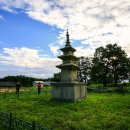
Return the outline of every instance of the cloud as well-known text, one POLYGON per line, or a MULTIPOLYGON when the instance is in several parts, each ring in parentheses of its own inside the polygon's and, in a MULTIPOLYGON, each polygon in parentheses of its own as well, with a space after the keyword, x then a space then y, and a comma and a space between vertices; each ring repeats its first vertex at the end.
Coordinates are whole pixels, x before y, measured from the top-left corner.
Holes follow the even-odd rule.
MULTIPOLYGON (((49 45, 50 49, 53 53, 55 55, 59 54, 57 50, 65 43, 65 34, 67 26, 69 28, 70 38, 72 41, 75 40, 81 40, 79 47, 76 47, 77 49, 76 55, 84 55, 89 56, 93 54, 95 49, 96 48, 100 46, 104 46, 109 43, 118 43, 118 45, 122 46, 125 51, 130 55, 130 20, 130 1, 128 0, 100 0, 102 1, 96 0, 52 0, 54 1, 48 0, 15 0, 10 2, 10 0, 0 0, 0 7, 11 12, 12 11, 17 12, 16 8, 17 9, 22 9, 25 14, 29 17, 33 19, 44 23, 49 25, 60 29, 59 35, 56 42, 49 45), (85 54, 82 53, 84 52, 85 54)), ((33 65, 37 67, 36 63, 33 65)))
POLYGON ((74 48, 77 50, 75 53, 76 56, 79 57, 83 56, 86 57, 93 57, 94 51, 93 49, 87 47, 82 46, 74 48))
POLYGON ((55 73, 61 71, 55 67, 57 65, 61 63, 61 61, 59 59, 55 58, 50 58, 49 56, 42 54, 44 53, 40 50, 33 49, 24 47, 21 48, 4 48, 3 53, 4 54, 0 54, 0 66, 1 70, 0 70, 2 74, 1 76, 5 76, 9 74, 16 75, 24 75, 33 77, 44 78, 52 77, 54 72, 55 73))
POLYGON ((53 43, 49 45, 50 49, 55 56, 58 54, 60 47, 59 49, 59 45, 58 47, 56 43, 53 43))
POLYGON ((13 13, 17 13, 16 9, 22 9, 26 8, 26 4, 25 0, 12 0, 14 1, 8 0, 0 0, 0 8, 9 12, 13 13))
POLYGON ((41 51, 35 49, 25 48, 27 47, 23 47, 21 48, 4 48, 4 54, 0 55, 0 62, 7 65, 11 65, 24 67, 29 68, 55 68, 55 65, 57 65, 59 61, 57 58, 50 58, 45 55, 42 54, 41 51))
POLYGON ((59 69, 55 69, 57 68, 53 69, 39 68, 28 68, 28 69, 24 67, 19 67, 8 65, 10 66, 6 65, 8 66, 2 65, 0 65, 1 68, 0 69, 1 74, 0 77, 1 78, 8 75, 25 75, 29 77, 41 78, 45 79, 49 77, 53 77, 53 73, 55 73, 59 72, 59 69))

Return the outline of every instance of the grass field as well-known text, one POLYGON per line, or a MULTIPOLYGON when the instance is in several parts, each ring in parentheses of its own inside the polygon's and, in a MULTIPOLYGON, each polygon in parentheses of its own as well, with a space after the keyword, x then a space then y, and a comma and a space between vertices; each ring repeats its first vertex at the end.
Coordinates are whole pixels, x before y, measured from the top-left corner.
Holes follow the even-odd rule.
POLYGON ((0 93, 0 111, 3 112, 8 113, 12 113, 17 117, 30 122, 34 120, 36 121, 36 123, 41 125, 52 130, 93 130, 97 129, 102 130, 130 130, 130 94, 128 93, 123 96, 122 94, 117 94, 115 93, 111 94, 107 93, 103 94, 97 94, 91 93, 86 96, 85 100, 76 102, 74 103, 70 103, 64 102, 66 103, 52 101, 51 98, 50 92, 50 88, 49 87, 47 88, 43 88, 41 94, 37 94, 36 90, 33 89, 29 91, 23 91, 21 92, 19 97, 16 96, 14 92, 7 93, 6 97, 4 99, 4 93, 0 93))

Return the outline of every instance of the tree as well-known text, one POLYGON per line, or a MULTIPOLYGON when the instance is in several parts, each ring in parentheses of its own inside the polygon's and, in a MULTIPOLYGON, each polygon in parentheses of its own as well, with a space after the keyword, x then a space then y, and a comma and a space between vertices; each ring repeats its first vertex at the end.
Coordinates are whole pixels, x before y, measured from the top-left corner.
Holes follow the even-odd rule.
POLYGON ((127 59, 129 60, 128 65, 129 63, 128 75, 129 78, 128 79, 130 83, 130 57, 127 59))
POLYGON ((17 76, 5 76, 4 78, 0 79, 0 81, 8 81, 15 82, 19 82, 23 85, 21 86, 28 87, 29 87, 33 85, 33 81, 39 80, 37 81, 42 80, 43 82, 43 79, 39 79, 31 77, 27 77, 23 75, 19 75, 17 76))
POLYGON ((107 85, 107 76, 109 68, 109 62, 107 57, 107 53, 104 47, 100 47, 98 48, 97 48, 94 54, 94 57, 92 61, 93 63, 91 73, 91 80, 94 81, 99 82, 97 83, 102 83, 104 87, 105 86, 107 85))
POLYGON ((111 66, 110 70, 111 68, 111 72, 113 75, 115 85, 117 85, 117 82, 121 82, 120 81, 128 79, 129 67, 129 60, 126 53, 125 52, 121 47, 117 46, 117 44, 112 45, 110 44, 106 46, 106 48, 109 52, 108 55, 109 53, 110 68, 111 66))
POLYGON ((61 80, 61 72, 57 72, 59 73, 54 73, 53 77, 48 79, 50 80, 48 81, 60 82, 61 80))
POLYGON ((118 81, 119 82, 123 80, 128 79, 129 69, 129 58, 127 58, 127 54, 125 52, 121 47, 117 46, 117 44, 109 44, 105 46, 107 47, 101 47, 97 48, 94 54, 93 63, 93 65, 91 75, 91 80, 95 80, 103 84, 104 87, 105 85, 106 87, 107 83, 114 81, 114 82, 116 86, 118 81))
POLYGON ((79 66, 79 70, 77 72, 77 76, 79 80, 79 81, 83 82, 87 82, 88 81, 90 77, 91 65, 91 58, 85 57, 80 57, 79 59, 78 57, 77 65, 79 66))

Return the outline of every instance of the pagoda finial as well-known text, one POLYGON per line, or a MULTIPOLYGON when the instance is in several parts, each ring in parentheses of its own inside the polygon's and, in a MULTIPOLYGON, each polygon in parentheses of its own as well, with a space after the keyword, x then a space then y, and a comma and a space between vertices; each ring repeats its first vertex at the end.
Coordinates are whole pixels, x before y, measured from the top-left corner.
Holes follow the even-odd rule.
POLYGON ((66 45, 64 46, 70 46, 70 42, 69 37, 68 29, 67 27, 66 38, 66 45))

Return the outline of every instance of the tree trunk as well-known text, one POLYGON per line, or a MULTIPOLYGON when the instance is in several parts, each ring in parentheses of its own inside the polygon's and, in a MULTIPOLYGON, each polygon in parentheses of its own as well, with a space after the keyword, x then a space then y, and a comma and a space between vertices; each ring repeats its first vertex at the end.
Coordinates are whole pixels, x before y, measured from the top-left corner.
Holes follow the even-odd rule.
POLYGON ((106 66, 104 75, 103 80, 103 87, 106 87, 107 85, 107 76, 106 78, 108 71, 108 63, 107 66, 106 66))
POLYGON ((114 84, 115 82, 114 86, 117 86, 117 76, 115 72, 114 77, 114 84))

